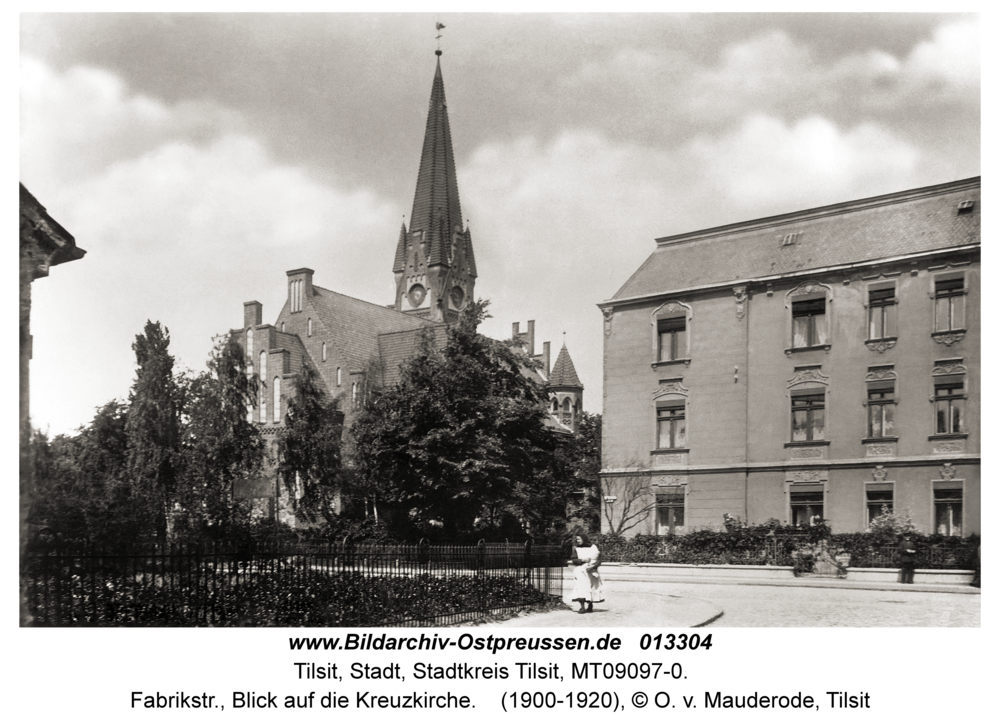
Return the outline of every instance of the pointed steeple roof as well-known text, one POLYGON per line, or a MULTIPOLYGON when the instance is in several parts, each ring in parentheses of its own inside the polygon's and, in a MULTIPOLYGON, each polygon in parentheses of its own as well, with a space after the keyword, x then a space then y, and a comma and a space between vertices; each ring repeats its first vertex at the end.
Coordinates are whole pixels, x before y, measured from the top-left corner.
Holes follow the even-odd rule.
POLYGON ((548 385, 548 389, 561 388, 584 388, 578 376, 565 344, 564 343, 559 353, 555 363, 549 376, 548 385))
POLYGON ((438 58, 429 105, 429 109, 412 213, 410 219, 410 232, 424 230, 426 238, 436 234, 442 227, 446 230, 448 240, 453 231, 462 229, 462 219, 455 167, 440 59, 441 51, 436 51, 438 58))
POLYGON ((406 260, 406 241, 407 231, 404 221, 401 225, 400 234, 395 255, 393 269, 393 273, 400 273, 405 270, 406 260))

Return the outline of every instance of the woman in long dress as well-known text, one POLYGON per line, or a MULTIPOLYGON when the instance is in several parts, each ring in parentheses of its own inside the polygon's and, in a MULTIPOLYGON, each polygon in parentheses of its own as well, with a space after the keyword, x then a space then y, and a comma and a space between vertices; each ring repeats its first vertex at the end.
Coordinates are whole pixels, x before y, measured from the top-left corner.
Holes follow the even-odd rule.
POLYGON ((603 581, 599 572, 600 560, 600 552, 597 546, 591 543, 588 537, 584 535, 575 535, 574 540, 574 553, 568 564, 574 567, 574 589, 572 593, 572 601, 580 603, 579 613, 588 613, 593 611, 593 603, 599 603, 604 601, 603 592, 603 581))

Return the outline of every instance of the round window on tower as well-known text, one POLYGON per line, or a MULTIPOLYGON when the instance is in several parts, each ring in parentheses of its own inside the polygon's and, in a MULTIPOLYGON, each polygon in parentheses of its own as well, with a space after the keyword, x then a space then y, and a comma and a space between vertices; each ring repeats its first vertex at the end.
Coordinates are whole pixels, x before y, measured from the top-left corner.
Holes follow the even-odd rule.
POLYGON ((411 305, 415 308, 419 308, 424 301, 426 294, 425 288, 421 284, 416 284, 411 287, 408 293, 408 299, 411 305))
POLYGON ((450 298, 452 306, 457 309, 461 309, 465 301, 465 294, 463 288, 456 286, 451 289, 450 298))

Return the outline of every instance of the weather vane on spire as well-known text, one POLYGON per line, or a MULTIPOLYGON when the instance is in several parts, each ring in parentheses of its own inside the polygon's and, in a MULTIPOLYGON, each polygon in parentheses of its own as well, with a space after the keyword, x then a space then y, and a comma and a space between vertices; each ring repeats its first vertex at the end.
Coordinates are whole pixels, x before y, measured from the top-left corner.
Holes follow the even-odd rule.
POLYGON ((438 32, 436 39, 438 42, 438 46, 436 51, 436 55, 441 56, 442 52, 440 48, 440 40, 442 37, 440 31, 444 29, 446 26, 440 22, 436 22, 436 29, 438 32))

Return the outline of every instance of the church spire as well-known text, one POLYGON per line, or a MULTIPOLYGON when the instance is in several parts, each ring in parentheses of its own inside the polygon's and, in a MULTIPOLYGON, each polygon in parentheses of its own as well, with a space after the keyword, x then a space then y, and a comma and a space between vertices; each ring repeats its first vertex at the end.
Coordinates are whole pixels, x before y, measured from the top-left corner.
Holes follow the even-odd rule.
POLYGON ((441 50, 436 50, 437 60, 412 210, 408 227, 401 230, 393 266, 397 287, 395 303, 396 310, 443 322, 454 322, 472 299, 477 273, 470 234, 463 224, 453 150, 440 60, 441 50))
POLYGON ((436 51, 438 58, 429 105, 429 110, 410 223, 410 232, 423 231, 428 235, 441 224, 450 233, 462 230, 462 219, 453 151, 440 59, 441 51, 436 51))

